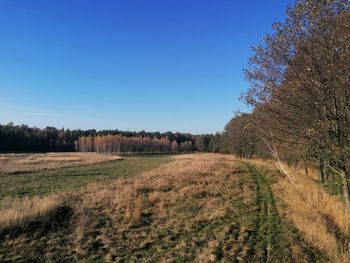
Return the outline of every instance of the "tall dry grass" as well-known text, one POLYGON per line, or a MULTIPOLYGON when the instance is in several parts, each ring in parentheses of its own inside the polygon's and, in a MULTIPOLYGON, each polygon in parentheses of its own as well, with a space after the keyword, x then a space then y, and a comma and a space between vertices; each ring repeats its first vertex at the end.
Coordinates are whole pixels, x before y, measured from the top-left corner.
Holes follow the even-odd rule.
POLYGON ((23 199, 13 198, 8 198, 0 201, 0 231, 9 228, 15 228, 19 227, 24 226, 29 223, 37 220, 41 220, 48 216, 51 212, 55 210, 61 205, 61 199, 57 196, 41 197, 27 197, 23 199))
POLYGON ((46 169, 54 169, 73 166, 91 164, 120 160, 121 158, 120 156, 110 155, 101 155, 94 153, 45 153, 43 154, 0 154, 0 172, 9 172, 30 171, 46 169))
MULTIPOLYGON (((317 169, 308 169, 308 174, 306 174, 305 169, 284 165, 286 170, 296 178, 296 184, 291 183, 287 178, 280 178, 274 186, 273 191, 284 203, 283 211, 303 235, 306 239, 310 243, 327 254, 333 262, 350 262, 350 214, 346 213, 346 208, 340 196, 330 195, 321 185, 317 183, 318 173, 317 169)), ((272 161, 256 160, 253 163, 264 168, 273 173, 278 169, 276 164, 272 161)))
POLYGON ((193 154, 191 155, 173 157, 174 161, 134 178, 117 180, 108 186, 96 185, 90 185, 85 194, 81 203, 76 207, 75 222, 75 236, 76 250, 78 254, 84 254, 88 250, 87 245, 93 233, 97 232, 101 233, 97 238, 109 252, 106 256, 106 261, 111 262, 115 261, 125 243, 124 253, 131 253, 139 250, 151 243, 163 252, 165 246, 169 246, 168 257, 174 259, 194 244, 180 244, 176 247, 171 247, 174 242, 166 235, 161 243, 159 239, 163 232, 180 233, 194 230, 197 224, 208 223, 223 219, 232 208, 232 203, 224 198, 235 195, 235 198, 253 202, 254 196, 252 191, 247 184, 238 188, 239 176, 233 176, 232 173, 241 169, 241 164, 234 161, 232 157, 206 154, 193 154), (110 222, 107 228, 97 229, 96 217, 111 218, 103 222, 110 222), (233 189, 233 185, 238 185, 233 189))

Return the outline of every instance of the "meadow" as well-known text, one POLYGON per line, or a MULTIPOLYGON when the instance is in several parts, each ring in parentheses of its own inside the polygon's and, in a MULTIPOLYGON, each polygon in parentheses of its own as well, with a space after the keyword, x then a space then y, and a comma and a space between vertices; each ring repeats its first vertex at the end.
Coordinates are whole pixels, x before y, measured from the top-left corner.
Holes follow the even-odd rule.
POLYGON ((24 154, 0 154, 0 172, 11 173, 16 173, 32 171, 52 169, 59 168, 75 166, 108 162, 123 159, 119 156, 115 155, 101 155, 94 153, 77 153, 46 153, 24 154))
POLYGON ((315 172, 311 171, 308 175, 294 167, 286 167, 298 180, 296 184, 291 184, 278 170, 274 162, 265 160, 251 160, 237 159, 231 155, 211 154, 186 154, 173 156, 151 156, 125 157, 94 164, 81 164, 77 166, 47 169, 38 168, 14 173, 6 171, 1 171, 0 206, 0 262, 7 262, 346 262, 349 258, 349 223, 340 197, 332 195, 314 181, 315 172))
POLYGON ((12 163, 12 166, 0 166, 1 185, 0 186, 0 199, 8 197, 42 196, 69 191, 73 191, 93 183, 102 182, 106 183, 111 180, 121 177, 131 177, 145 170, 154 168, 168 160, 167 156, 161 156, 152 158, 146 157, 124 157, 121 163, 122 158, 118 156, 99 155, 91 153, 70 153, 66 154, 44 154, 24 155, 25 166, 20 155, 6 155, 6 162, 12 163))

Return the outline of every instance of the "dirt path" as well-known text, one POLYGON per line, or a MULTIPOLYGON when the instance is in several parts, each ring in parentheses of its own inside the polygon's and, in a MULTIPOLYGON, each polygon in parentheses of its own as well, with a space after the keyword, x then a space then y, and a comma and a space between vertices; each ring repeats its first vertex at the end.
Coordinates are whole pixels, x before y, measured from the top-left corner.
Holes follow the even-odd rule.
POLYGON ((245 262, 296 262, 316 262, 325 261, 321 254, 306 243, 292 225, 284 219, 280 217, 279 213, 276 207, 276 202, 271 187, 271 183, 264 173, 258 171, 255 166, 249 165, 248 167, 250 176, 255 186, 255 211, 253 211, 252 218, 250 224, 251 228, 251 232, 245 246, 249 247, 243 258, 245 262))

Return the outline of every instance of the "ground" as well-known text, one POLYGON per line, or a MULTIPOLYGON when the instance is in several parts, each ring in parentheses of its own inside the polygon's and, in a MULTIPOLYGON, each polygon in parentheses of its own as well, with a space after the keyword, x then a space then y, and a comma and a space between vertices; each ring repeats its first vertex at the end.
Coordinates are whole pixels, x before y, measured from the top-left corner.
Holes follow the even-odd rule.
MULTIPOLYGON (((119 156, 106 156, 96 157, 92 154, 78 154, 82 165, 77 164, 71 167, 67 167, 65 162, 60 163, 56 163, 57 169, 42 169, 43 165, 40 163, 37 168, 34 163, 30 162, 27 167, 30 166, 30 170, 21 170, 15 165, 16 172, 10 171, 0 168, 0 176, 1 180, 0 189, 0 199, 10 196, 16 196, 20 197, 27 196, 41 196, 68 191, 74 191, 93 183, 107 183, 112 180, 122 177, 131 177, 142 172, 156 167, 170 160, 167 156, 149 157, 123 157, 123 161, 119 156), (88 161, 84 160, 85 155, 88 161)), ((18 162, 19 157, 15 156, 16 161, 7 161, 11 163, 18 162)), ((69 154, 69 159, 73 154, 69 154)))
POLYGON ((318 262, 329 261, 327 255, 305 240, 303 236, 288 218, 280 211, 284 203, 274 195, 273 186, 277 179, 251 162, 235 159, 230 155, 193 154, 170 157, 157 156, 149 157, 128 157, 122 160, 98 164, 48 170, 25 172, 17 174, 3 172, 0 176, 5 185, 0 188, 0 196, 3 200, 3 212, 9 211, 10 202, 16 202, 8 196, 20 196, 31 208, 43 201, 53 201, 52 209, 46 207, 30 217, 24 219, 16 214, 11 214, 14 220, 9 220, 10 216, 4 222, 0 234, 0 262, 7 262, 318 262), (44 196, 26 198, 29 196, 44 196))
POLYGON ((28 154, 0 154, 0 172, 13 173, 19 173, 24 172, 67 167, 83 165, 91 164, 102 163, 110 161, 120 160, 122 157, 115 155, 99 155, 95 153, 77 153, 50 153, 28 154))

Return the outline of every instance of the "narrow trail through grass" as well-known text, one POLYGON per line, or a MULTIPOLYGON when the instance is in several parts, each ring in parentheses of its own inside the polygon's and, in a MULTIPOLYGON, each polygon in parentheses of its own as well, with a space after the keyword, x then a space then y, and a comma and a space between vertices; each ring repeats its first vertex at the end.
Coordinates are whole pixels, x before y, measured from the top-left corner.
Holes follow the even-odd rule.
POLYGON ((251 222, 252 232, 247 242, 250 249, 250 251, 245 258, 245 261, 250 262, 295 262, 295 252, 301 252, 300 255, 299 262, 318 262, 326 260, 321 254, 321 253, 308 245, 292 225, 280 216, 276 206, 276 201, 271 186, 271 182, 267 176, 262 172, 258 171, 256 167, 252 165, 248 165, 250 175, 255 185, 255 208, 251 222))

